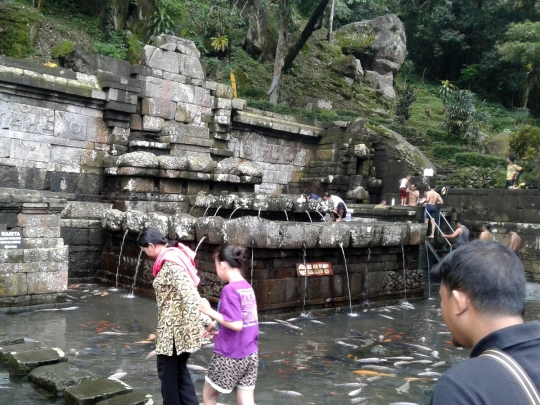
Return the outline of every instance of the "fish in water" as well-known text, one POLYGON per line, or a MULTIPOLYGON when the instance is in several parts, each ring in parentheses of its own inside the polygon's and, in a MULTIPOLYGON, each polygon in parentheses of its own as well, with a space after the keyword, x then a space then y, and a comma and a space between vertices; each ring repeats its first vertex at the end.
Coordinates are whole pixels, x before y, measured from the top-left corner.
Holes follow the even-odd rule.
POLYGON ((423 373, 419 373, 418 376, 425 377, 438 377, 442 375, 441 373, 435 372, 421 372, 423 373))
POLYGON ((394 365, 396 367, 400 367, 407 364, 408 364, 412 363, 408 361, 397 361, 399 362, 395 362, 394 365))
POLYGON ((423 350, 430 351, 428 352, 433 352, 433 349, 429 348, 428 347, 414 344, 407 343, 407 345, 423 350))
POLYGON ((340 341, 336 341, 336 343, 337 343, 344 346, 350 347, 354 349, 358 348, 358 346, 356 345, 351 344, 340 341))
POLYGON ((361 367, 364 369, 370 369, 378 371, 391 371, 393 370, 389 367, 376 365, 367 364, 369 365, 365 365, 361 367))
POLYGON ((433 368, 442 366, 446 364, 446 361, 441 361, 437 362, 433 364, 432 365, 433 368))
POLYGON ((148 359, 156 355, 156 354, 155 350, 151 351, 145 358, 146 359, 148 359))
POLYGON ((359 359, 355 360, 356 362, 361 363, 376 363, 387 362, 387 359, 373 358, 365 358, 363 359, 359 359))
POLYGON ((397 388, 396 389, 398 393, 408 393, 408 392, 410 388, 410 382, 408 381, 407 380, 404 384, 397 388))
POLYGON ((388 319, 394 320, 394 318, 390 316, 382 314, 379 314, 379 315, 388 319))
POLYGON ((291 324, 285 321, 280 320, 276 319, 275 320, 275 321, 283 325, 296 330, 302 330, 302 328, 291 324))
POLYGON ((258 322, 259 325, 277 325, 278 323, 279 322, 268 321, 264 321, 262 322, 258 322))
POLYGON ((433 351, 431 354, 433 358, 437 359, 438 357, 439 359, 439 352, 437 351, 433 351))
POLYGON ((120 379, 127 375, 127 373, 122 371, 123 370, 119 370, 113 374, 112 375, 107 378, 109 379, 120 379))
POLYGON ((190 370, 197 372, 207 371, 207 368, 201 367, 203 366, 188 364, 187 367, 190 370))
POLYGON ((391 360, 396 360, 405 361, 414 360, 414 358, 413 357, 405 356, 397 356, 393 357, 389 357, 386 359, 391 360))
POLYGON ((358 395, 362 391, 363 387, 361 387, 357 389, 350 392, 349 393, 348 395, 350 396, 354 396, 358 395))
POLYGON ((409 362, 412 364, 429 364, 434 363, 430 360, 414 360, 409 362))
POLYGON ((61 308, 62 311, 68 311, 75 310, 79 308, 78 306, 72 306, 74 307, 61 308))
POLYGON ((285 321, 289 322, 292 322, 297 320, 301 318, 293 317, 295 318, 290 318, 285 321))
POLYGON ((285 395, 296 397, 302 396, 304 395, 300 393, 295 391, 285 390, 278 390, 274 389, 274 393, 275 392, 285 395))
POLYGON ((367 381, 370 382, 376 381, 382 378, 381 376, 374 376, 369 378, 368 377, 367 381))
POLYGON ((359 375, 368 376, 390 377, 394 377, 397 375, 393 374, 389 374, 381 373, 376 371, 370 370, 353 370, 352 372, 355 374, 359 375))
POLYGON ((319 324, 325 325, 325 323, 317 320, 311 320, 311 322, 319 324))
POLYGON ((127 335, 127 333, 119 332, 104 331, 106 332, 102 332, 98 334, 102 335, 119 336, 127 335))
POLYGON ((335 386, 354 387, 363 387, 367 385, 367 384, 356 382, 352 383, 348 383, 336 384, 332 384, 335 386))
POLYGON ((368 397, 358 397, 350 400, 350 404, 358 404, 363 402, 370 398, 368 397))
POLYGON ((451 335, 451 332, 438 332, 438 334, 445 335, 451 335))

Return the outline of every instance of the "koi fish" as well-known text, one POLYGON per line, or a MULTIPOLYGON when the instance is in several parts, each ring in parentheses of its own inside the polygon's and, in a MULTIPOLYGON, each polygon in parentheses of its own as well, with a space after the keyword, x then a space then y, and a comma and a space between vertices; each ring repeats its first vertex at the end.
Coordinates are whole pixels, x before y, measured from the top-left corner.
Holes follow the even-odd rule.
POLYGON ((380 373, 376 371, 368 370, 354 370, 352 371, 355 375, 356 374, 364 376, 370 376, 389 377, 394 377, 397 375, 395 374, 390 374, 380 373))
POLYGON ((296 397, 302 396, 304 395, 300 393, 295 391, 285 390, 278 390, 274 389, 274 393, 275 392, 285 395, 296 397))

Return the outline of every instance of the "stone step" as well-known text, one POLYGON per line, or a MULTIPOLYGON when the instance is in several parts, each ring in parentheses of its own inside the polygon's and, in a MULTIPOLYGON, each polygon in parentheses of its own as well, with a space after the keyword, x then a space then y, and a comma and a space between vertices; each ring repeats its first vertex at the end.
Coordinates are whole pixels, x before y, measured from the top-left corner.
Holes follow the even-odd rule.
MULTIPOLYGON (((41 342, 27 342, 29 343, 7 344, 0 347, 0 360, 7 361, 7 357, 10 353, 15 352, 22 352, 32 350, 43 349, 47 347, 41 342)), ((24 338, 23 341, 24 343, 24 338)))
POLYGON ((100 377, 86 370, 79 369, 73 365, 64 362, 56 364, 38 367, 31 371, 28 377, 29 381, 33 382, 38 386, 43 388, 58 396, 64 395, 65 390, 69 387, 74 386, 85 381, 98 380, 100 377))
POLYGON ((46 348, 19 352, 10 352, 6 357, 11 369, 16 373, 20 375, 25 375, 29 373, 34 369, 42 366, 54 364, 62 362, 67 362, 67 358, 63 352, 59 349, 53 349, 46 348))
POLYGON ((0 347, 7 345, 11 345, 24 343, 24 339, 23 337, 15 336, 11 336, 6 334, 0 333, 0 347))
POLYGON ((98 402, 97 405, 149 405, 153 404, 153 400, 151 396, 133 392, 134 393, 129 393, 124 395, 120 395, 104 401, 98 402))
POLYGON ((101 378, 93 381, 86 381, 76 386, 70 387, 65 390, 64 405, 93 405, 116 396, 126 394, 132 392, 133 390, 130 386, 116 379, 105 379, 101 378))

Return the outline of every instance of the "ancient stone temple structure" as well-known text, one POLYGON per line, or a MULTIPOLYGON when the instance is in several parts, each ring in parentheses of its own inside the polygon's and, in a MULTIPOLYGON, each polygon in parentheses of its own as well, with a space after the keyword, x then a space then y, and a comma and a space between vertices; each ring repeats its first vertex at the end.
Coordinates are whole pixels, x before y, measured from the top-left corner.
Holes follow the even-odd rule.
POLYGON ((71 69, 40 66, 7 58, 0 59, 0 131, 1 227, 22 236, 22 249, 4 250, 0 257, 0 307, 51 304, 64 300, 68 280, 99 280, 151 293, 150 263, 140 257, 135 241, 138 231, 152 225, 194 247, 200 244, 197 262, 204 280, 202 290, 211 297, 217 296, 220 285, 212 267, 211 252, 219 243, 242 243, 252 248, 253 259, 249 278, 254 284, 262 310, 292 310, 302 305, 335 306, 371 298, 401 297, 407 291, 421 294, 422 278, 418 270, 418 246, 424 242, 423 225, 418 224, 416 208, 381 212, 373 209, 383 193, 389 193, 405 171, 419 172, 431 163, 397 134, 374 132, 362 121, 321 123, 249 108, 243 100, 233 97, 233 88, 206 79, 199 52, 191 41, 164 35, 145 48, 145 59, 140 66, 101 56, 83 54, 78 46, 70 57, 71 69), (330 225, 320 219, 333 208, 301 197, 304 188, 320 193, 327 191, 347 199, 347 191, 357 191, 350 203, 365 203, 356 209, 374 213, 375 218, 330 225), (334 275, 300 278, 298 263, 330 262, 334 275))

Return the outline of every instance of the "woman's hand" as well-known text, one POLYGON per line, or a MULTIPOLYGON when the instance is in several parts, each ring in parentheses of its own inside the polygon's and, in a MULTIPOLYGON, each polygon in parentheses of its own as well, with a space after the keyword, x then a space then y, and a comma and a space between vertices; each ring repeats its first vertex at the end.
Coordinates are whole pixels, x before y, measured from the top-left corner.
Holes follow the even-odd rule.
POLYGON ((218 333, 215 330, 215 323, 213 322, 204 328, 202 335, 202 338, 207 338, 209 339, 213 337, 213 336, 218 333))

